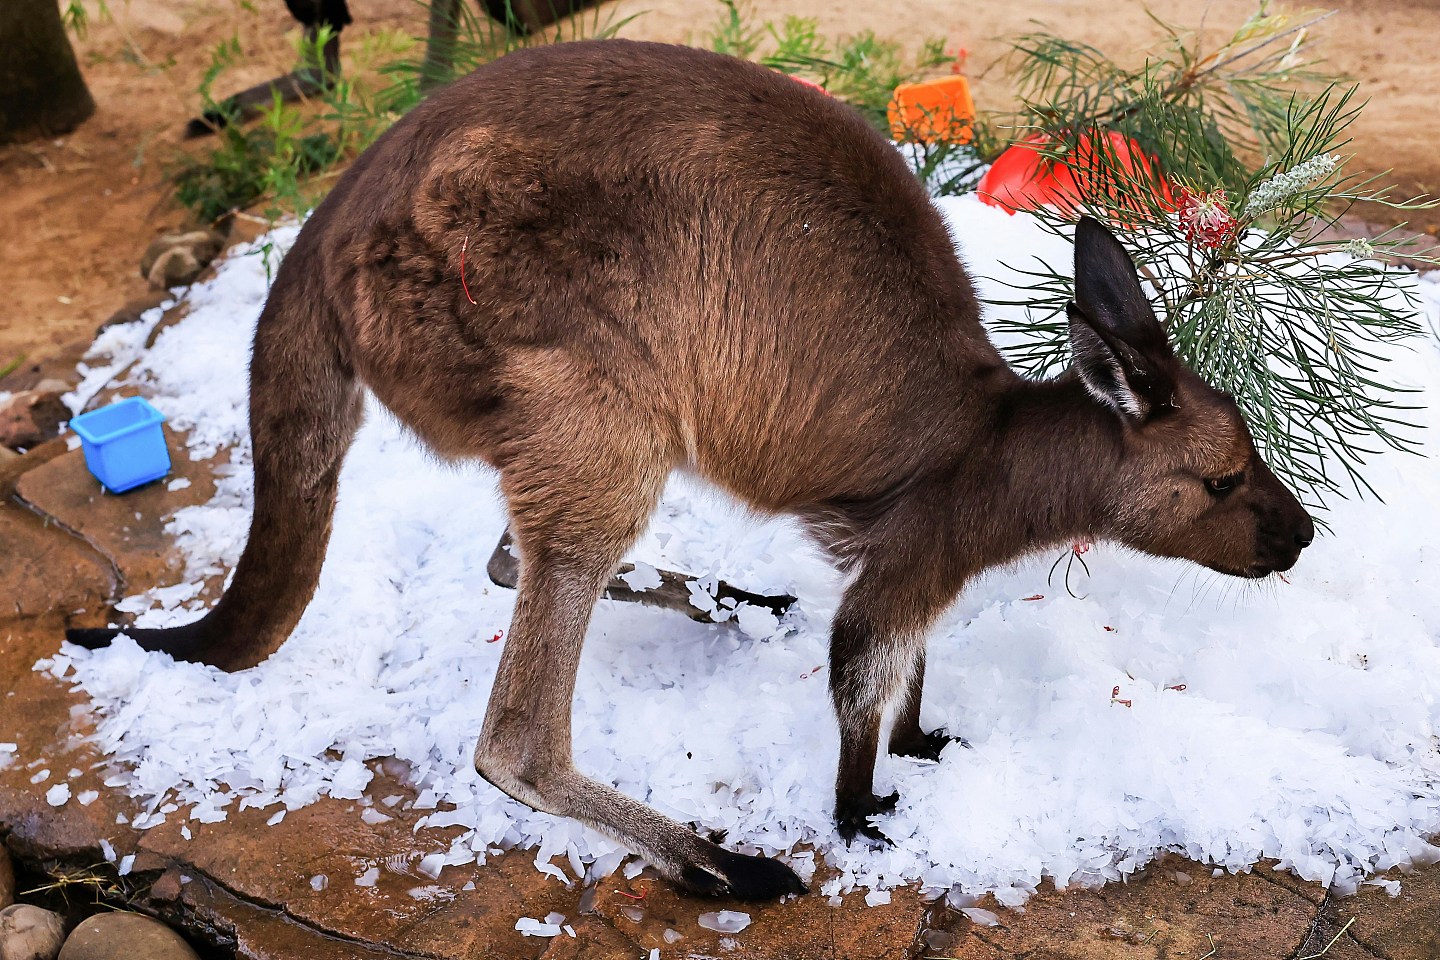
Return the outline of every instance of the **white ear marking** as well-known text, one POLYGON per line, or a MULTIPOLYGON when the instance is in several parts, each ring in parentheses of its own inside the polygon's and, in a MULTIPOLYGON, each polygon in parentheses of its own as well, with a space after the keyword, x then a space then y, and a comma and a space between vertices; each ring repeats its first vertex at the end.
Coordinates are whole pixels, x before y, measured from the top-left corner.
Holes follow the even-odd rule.
POLYGON ((1116 411, 1142 420, 1148 411, 1146 404, 1134 392, 1124 372, 1123 366, 1110 345, 1083 321, 1072 315, 1070 326, 1070 336, 1074 361, 1073 365, 1086 391, 1098 401, 1116 411), (1102 364, 1109 373, 1109 382, 1097 375, 1102 364))

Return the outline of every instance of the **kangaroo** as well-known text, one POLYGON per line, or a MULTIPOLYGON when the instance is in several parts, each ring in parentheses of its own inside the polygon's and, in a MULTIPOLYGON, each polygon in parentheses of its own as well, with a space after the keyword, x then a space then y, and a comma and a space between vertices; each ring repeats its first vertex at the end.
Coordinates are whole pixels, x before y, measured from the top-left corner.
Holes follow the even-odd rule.
MULTIPOLYGON (((919 726, 927 629, 972 577, 1036 550, 1091 537, 1253 579, 1290 568, 1315 534, 1310 516, 1261 459, 1236 404, 1177 360, 1123 246, 1096 220, 1082 219, 1075 233, 1076 297, 1069 309, 1070 369, 1042 383, 1012 372, 985 334, 975 292, 938 212, 898 152, 851 107, 760 66, 690 48, 613 40, 549 46, 513 53, 434 93, 361 155, 310 218, 279 270, 254 336, 250 406, 255 476, 253 526, 227 592, 201 620, 171 629, 124 631, 144 648, 234 671, 260 663, 283 643, 312 597, 324 559, 342 460, 360 421, 362 383, 440 457, 482 460, 498 469, 521 562, 516 607, 474 756, 477 771, 512 798, 615 836, 686 891, 761 900, 805 891, 797 876, 779 860, 735 854, 575 769, 571 749, 572 692, 590 613, 609 577, 645 526, 671 470, 692 471, 765 514, 795 515, 849 577, 832 628, 829 681, 842 742, 833 810, 841 837, 885 843, 872 818, 897 802, 873 793, 872 776, 887 708, 897 705, 886 745, 892 753, 937 758, 950 735, 919 726)), ((118 629, 68 631, 83 646, 106 644, 118 629)))

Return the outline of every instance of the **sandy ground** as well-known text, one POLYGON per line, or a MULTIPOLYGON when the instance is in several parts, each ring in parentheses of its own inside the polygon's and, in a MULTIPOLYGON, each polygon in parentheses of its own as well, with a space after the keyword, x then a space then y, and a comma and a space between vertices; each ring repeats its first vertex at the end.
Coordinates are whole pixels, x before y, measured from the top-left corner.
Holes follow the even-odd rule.
MULTIPOLYGON (((140 253, 153 236, 184 221, 184 214, 168 199, 163 174, 179 148, 179 129, 198 104, 195 88, 216 43, 238 35, 248 59, 225 75, 223 90, 237 89, 289 68, 295 28, 277 1, 257 0, 250 11, 238 3, 206 3, 199 0, 110 0, 111 20, 97 19, 76 46, 99 108, 95 116, 71 136, 0 150, 0 368, 21 354, 33 364, 75 345, 122 303, 146 290, 137 270, 140 253)), ((1214 38, 1254 9, 1250 0, 1213 0, 1204 4, 1179 0, 1028 0, 892 0, 886 3, 826 3, 819 0, 769 0, 754 5, 757 20, 796 15, 815 17, 828 35, 869 30, 910 43, 935 34, 968 49, 981 108, 1004 104, 1012 94, 1002 69, 984 70, 1006 51, 1005 38, 1042 23, 1051 29, 1137 59, 1156 33, 1146 11, 1177 24, 1205 24, 1214 38)), ((1440 114, 1430 103, 1440 83, 1440 5, 1432 0, 1336 0, 1339 12, 1314 30, 1332 67, 1359 80, 1371 102, 1354 127, 1358 165, 1374 172, 1392 168, 1403 190, 1440 191, 1440 114)), ((621 35, 670 41, 701 40, 722 12, 715 0, 611 0, 600 16, 636 16, 621 35)), ((345 33, 347 61, 363 55, 367 37, 423 32, 423 11, 409 0, 352 0, 357 24, 345 33)), ((1440 214, 1413 218, 1433 233, 1440 224, 1440 214)))

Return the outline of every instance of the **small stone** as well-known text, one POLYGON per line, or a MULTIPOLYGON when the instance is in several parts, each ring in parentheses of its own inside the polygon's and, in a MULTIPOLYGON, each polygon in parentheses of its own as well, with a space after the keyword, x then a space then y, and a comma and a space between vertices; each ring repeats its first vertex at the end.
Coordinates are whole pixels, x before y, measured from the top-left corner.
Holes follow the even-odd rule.
POLYGON ((191 283, 218 254, 224 242, 223 235, 212 231, 191 231, 183 233, 162 235, 150 244, 141 258, 140 272, 157 290, 191 283))
POLYGON ((927 949, 932 952, 942 952, 949 949, 953 943, 953 936, 946 931, 934 929, 926 929, 921 936, 922 942, 927 949))
POLYGON ((130 960, 135 957, 150 960, 199 960, 194 950, 174 931, 152 918, 135 913, 113 912, 93 916, 81 923, 64 942, 58 960, 130 960))
POLYGON ((60 424, 69 420, 72 414, 60 398, 70 387, 60 381, 46 380, 41 383, 49 388, 45 390, 34 389, 17 392, 0 406, 0 446, 15 448, 31 448, 58 434, 60 424))
POLYGON ((28 904, 13 904, 0 911, 0 960, 55 960, 65 939, 63 922, 57 914, 28 904))

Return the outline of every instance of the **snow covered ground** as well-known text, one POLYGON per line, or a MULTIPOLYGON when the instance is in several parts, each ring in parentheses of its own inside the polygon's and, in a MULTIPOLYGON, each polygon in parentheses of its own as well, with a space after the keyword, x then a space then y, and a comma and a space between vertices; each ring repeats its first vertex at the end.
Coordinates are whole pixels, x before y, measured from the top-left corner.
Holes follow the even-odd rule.
MULTIPOLYGON (((938 765, 883 757, 876 786, 903 799, 882 827, 897 843, 891 850, 847 849, 831 828, 830 804, 838 737, 827 699, 826 634, 841 584, 791 524, 755 521, 708 490, 676 481, 633 558, 801 598, 783 624, 754 608, 717 627, 629 604, 602 602, 595 616, 577 689, 575 758, 582 769, 680 820, 727 831, 731 845, 783 855, 804 844, 841 871, 825 892, 861 885, 876 891, 915 880, 930 890, 997 891, 1002 903, 1019 903, 1046 877, 1062 885, 1118 880, 1166 849, 1236 871, 1269 856, 1305 878, 1351 887, 1373 872, 1440 855, 1424 838, 1440 832, 1440 589, 1440 473, 1432 460, 1394 453, 1376 459, 1367 475, 1387 501, 1337 502, 1324 535, 1287 579, 1256 586, 1098 545, 1073 598, 1045 580, 1053 555, 992 574, 962 596, 933 634, 923 721, 967 736, 974 749, 951 745, 938 765)), ((293 810, 326 795, 361 798, 371 777, 366 762, 392 755, 410 764, 430 826, 462 825, 467 831, 430 865, 470 863, 503 846, 537 847, 538 862, 563 853, 566 873, 613 870, 624 854, 603 836, 512 802, 476 776, 469 761, 515 595, 488 582, 484 566, 505 522, 491 474, 436 464, 377 406, 346 463, 334 536, 318 594, 291 640, 267 664, 234 676, 140 652, 130 641, 93 653, 70 647, 38 666, 79 685, 94 700, 100 743, 115 761, 110 782, 145 802, 150 826, 168 816, 217 821, 238 804, 293 810)), ((170 527, 190 560, 188 581, 125 601, 147 626, 192 619, 199 579, 234 564, 250 514, 244 411, 249 337, 267 289, 261 255, 231 255, 213 280, 189 290, 190 313, 131 368, 175 427, 189 430, 195 457, 236 450, 211 503, 178 511, 170 527)), ((941 202, 966 261, 981 279, 1040 251, 1054 264, 1069 262, 1068 245, 967 196, 941 202)), ((1428 336, 1396 348, 1395 377, 1424 391, 1430 439, 1440 422, 1440 347, 1428 336)), ((105 335, 104 351, 129 358, 159 314, 105 335)), ((1440 314, 1440 282, 1418 281, 1432 318, 1440 314)), ((791 861, 805 874, 814 864, 805 852, 791 861)), ((108 376, 99 369, 80 393, 108 376)))

